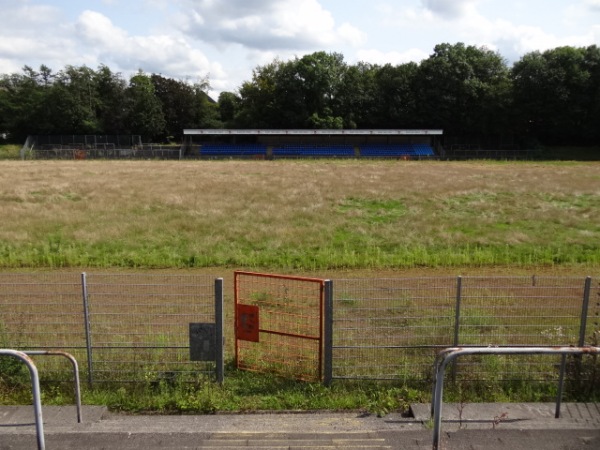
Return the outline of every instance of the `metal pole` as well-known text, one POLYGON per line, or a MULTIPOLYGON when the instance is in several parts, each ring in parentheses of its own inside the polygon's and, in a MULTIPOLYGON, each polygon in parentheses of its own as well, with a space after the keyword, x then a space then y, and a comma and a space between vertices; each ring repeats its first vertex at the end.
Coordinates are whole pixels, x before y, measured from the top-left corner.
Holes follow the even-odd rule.
POLYGON ((89 305, 88 301, 87 280, 87 276, 85 272, 81 273, 82 290, 84 313, 84 322, 86 338, 87 359, 88 369, 88 384, 91 389, 93 385, 93 366, 92 343, 90 322, 89 305))
POLYGON ((461 303, 462 299, 462 276, 458 276, 457 279, 456 305, 455 308, 455 323, 454 338, 454 342, 453 344, 456 348, 459 344, 460 316, 461 303))
POLYGON ((333 378, 333 282, 330 280, 325 280, 325 296, 324 319, 324 367, 323 384, 326 386, 330 386, 333 378))
POLYGON ((82 422, 81 404, 80 385, 80 381, 78 364, 75 358, 70 354, 66 352, 61 351, 29 350, 25 350, 22 352, 29 356, 62 356, 68 359, 71 363, 73 368, 74 380, 74 389, 77 411, 77 415, 78 423, 82 422))
MULTIPOLYGON (((459 344, 460 322, 460 314, 462 298, 462 276, 458 276, 457 279, 456 306, 455 304, 455 320, 454 339, 453 346, 458 348, 459 344)), ((456 380, 457 366, 457 362, 452 367, 452 381, 454 384, 456 380)))
POLYGON ((224 380, 224 324, 223 301, 223 278, 217 278, 215 281, 215 315, 216 331, 215 335, 216 345, 216 376, 217 382, 222 384, 224 380))
POLYGON ((0 349, 0 355, 4 355, 16 357, 25 363, 29 370, 31 378, 33 398, 33 403, 37 438, 38 450, 45 450, 45 443, 43 427, 43 422, 41 402, 41 395, 39 383, 39 378, 37 369, 33 361, 24 352, 7 349, 0 349))
POLYGON ((564 379, 566 368, 566 363, 567 355, 562 353, 561 360, 558 389, 557 390, 557 395, 555 411, 555 418, 560 418, 560 411, 563 393, 564 387, 564 379))
POLYGON ((440 447, 441 436, 440 432, 441 428, 442 409, 443 399, 443 384, 445 369, 450 362, 459 356, 467 355, 486 354, 494 354, 498 355, 505 354, 519 355, 542 354, 560 354, 564 355, 571 354, 576 355, 591 354, 595 355, 600 353, 600 347, 593 347, 589 346, 587 347, 483 347, 461 348, 452 348, 446 349, 442 352, 440 357, 436 359, 437 370, 436 371, 434 395, 432 400, 433 406, 433 449, 438 450, 440 447))
POLYGON ((434 407, 436 403, 436 387, 439 381, 437 377, 438 377, 439 366, 443 360, 443 359, 447 353, 450 353, 456 349, 454 348, 446 348, 438 353, 434 361, 432 396, 430 412, 431 417, 433 418, 435 413, 435 409, 434 407))
POLYGON ((589 303, 591 287, 591 278, 592 277, 588 276, 585 281, 581 315, 580 328, 579 341, 578 345, 581 347, 585 345, 585 337, 587 322, 588 311, 589 307, 589 303))

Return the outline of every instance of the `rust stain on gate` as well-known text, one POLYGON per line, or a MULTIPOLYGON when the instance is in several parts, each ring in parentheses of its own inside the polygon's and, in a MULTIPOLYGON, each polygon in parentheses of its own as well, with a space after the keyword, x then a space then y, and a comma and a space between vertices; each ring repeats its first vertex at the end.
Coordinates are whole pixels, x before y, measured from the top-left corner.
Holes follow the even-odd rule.
POLYGON ((271 373, 307 381, 320 381, 322 375, 324 280, 320 279, 237 271, 234 273, 235 303, 235 354, 236 366, 241 369, 271 373))

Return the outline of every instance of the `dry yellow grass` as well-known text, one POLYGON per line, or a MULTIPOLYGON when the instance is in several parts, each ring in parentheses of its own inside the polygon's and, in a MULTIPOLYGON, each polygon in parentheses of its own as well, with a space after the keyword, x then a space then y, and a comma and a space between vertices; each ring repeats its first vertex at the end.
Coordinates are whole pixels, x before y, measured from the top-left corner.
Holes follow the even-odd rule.
POLYGON ((369 161, 342 160, 336 161, 0 161, 0 267, 103 266, 191 267, 228 265, 312 269, 350 267, 360 268, 513 264, 600 264, 600 163, 535 163, 369 161))

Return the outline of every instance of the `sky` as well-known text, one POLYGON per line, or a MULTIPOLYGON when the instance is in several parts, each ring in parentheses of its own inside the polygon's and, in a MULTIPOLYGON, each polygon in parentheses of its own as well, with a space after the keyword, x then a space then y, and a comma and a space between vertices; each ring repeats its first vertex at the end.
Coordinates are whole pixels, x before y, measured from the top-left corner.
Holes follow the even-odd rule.
POLYGON ((398 64, 426 59, 437 44, 461 42, 498 51, 510 65, 530 51, 541 51, 566 45, 580 47, 600 44, 600 0, 88 0, 0 0, 0 74, 20 73, 25 64, 37 70, 42 63, 56 72, 68 65, 96 68, 102 64, 127 78, 139 70, 193 83, 209 78, 210 94, 216 98, 223 91, 235 92, 243 82, 251 80, 253 69, 271 62, 276 58, 287 60, 317 51, 343 53, 346 63, 398 64))

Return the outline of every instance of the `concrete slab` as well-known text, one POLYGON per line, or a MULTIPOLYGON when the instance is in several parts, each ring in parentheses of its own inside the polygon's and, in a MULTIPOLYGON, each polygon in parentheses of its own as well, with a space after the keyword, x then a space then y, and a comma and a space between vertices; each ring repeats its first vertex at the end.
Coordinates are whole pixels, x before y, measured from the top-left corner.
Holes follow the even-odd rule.
MULTIPOLYGON (((600 405, 596 403, 562 403, 561 408, 561 415, 560 419, 555 419, 555 403, 475 403, 471 404, 445 403, 442 408, 442 419, 444 424, 459 424, 463 426, 486 428, 492 428, 510 426, 514 428, 563 428, 567 427, 582 428, 600 428, 600 405)), ((430 419, 430 404, 415 404, 410 406, 414 418, 421 421, 426 422, 430 419)))
MULTIPOLYGON (((230 414, 166 416, 158 415, 128 415, 109 412, 103 407, 83 407, 83 423, 77 424, 74 408, 45 406, 43 410, 44 415, 46 448, 50 450, 99 449, 142 450, 175 449, 227 449, 231 448, 278 449, 352 449, 419 450, 432 448, 432 432, 429 422, 429 403, 412 406, 416 418, 407 418, 395 413, 381 418, 372 415, 349 412, 230 414)), ((600 409, 596 403, 570 404, 565 404, 565 418, 553 419, 554 404, 479 404, 457 405, 444 405, 445 418, 442 429, 444 449, 529 450, 588 450, 600 448, 600 409)), ((31 405, 20 407, 0 407, 0 449, 22 450, 36 448, 35 429, 33 425, 33 409, 31 405)))
MULTIPOLYGON (((0 426, 4 426, 15 425, 22 426, 26 424, 33 424, 35 420, 33 406, 0 406, 0 426)), ((42 406, 42 415, 44 424, 52 426, 61 425, 73 425, 77 423, 77 410, 75 406, 42 406)), ((84 406, 82 409, 82 422, 87 423, 97 422, 105 416, 109 415, 108 408, 101 406, 84 406)))

